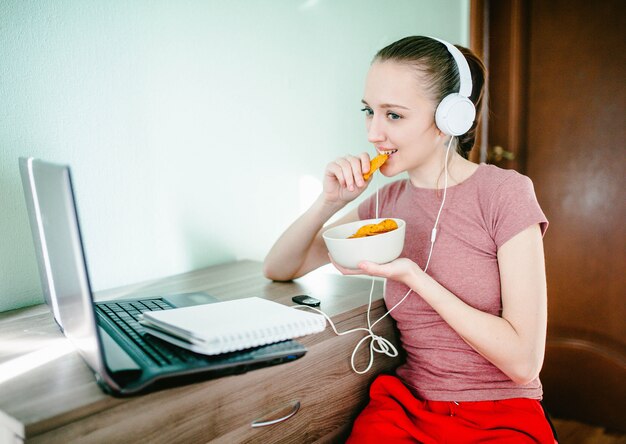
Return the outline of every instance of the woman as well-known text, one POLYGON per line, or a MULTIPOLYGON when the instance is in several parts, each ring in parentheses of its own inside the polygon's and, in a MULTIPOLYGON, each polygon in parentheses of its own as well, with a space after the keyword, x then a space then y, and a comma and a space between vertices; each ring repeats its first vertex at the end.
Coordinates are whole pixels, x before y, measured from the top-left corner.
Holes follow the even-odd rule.
MULTIPOLYGON (((409 179, 396 181, 379 190, 379 215, 403 219, 408 223, 402 257, 388 264, 361 263, 358 270, 339 269, 345 274, 364 274, 386 278, 385 301, 389 310, 401 301, 391 314, 397 324, 407 359, 394 376, 380 375, 370 388, 370 403, 355 421, 350 442, 378 442, 386 438, 391 442, 477 442, 491 439, 498 442, 556 442, 541 405, 542 389, 538 377, 544 358, 547 317, 546 285, 542 238, 548 223, 537 202, 530 179, 518 173, 468 161, 467 154, 474 144, 476 122, 466 133, 455 135, 435 118, 437 107, 447 95, 463 90, 463 72, 470 66, 472 93, 469 99, 480 109, 485 73, 481 61, 464 47, 461 54, 444 42, 420 36, 403 38, 378 52, 368 72, 363 102, 369 141, 389 158, 380 170, 387 177, 407 171, 409 179)), ((329 218, 362 193, 370 183, 362 177, 371 168, 368 154, 357 156, 347 156, 330 163, 326 168, 322 193, 312 206, 286 230, 267 255, 264 268, 267 278, 289 281, 331 261, 321 235, 329 218)), ((377 201, 373 195, 333 225, 376 217, 377 201)))

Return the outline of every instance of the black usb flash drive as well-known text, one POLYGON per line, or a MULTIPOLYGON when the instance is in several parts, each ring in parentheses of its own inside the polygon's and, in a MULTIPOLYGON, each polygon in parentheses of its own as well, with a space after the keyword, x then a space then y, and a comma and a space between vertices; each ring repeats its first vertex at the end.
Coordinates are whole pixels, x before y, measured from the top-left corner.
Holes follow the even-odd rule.
POLYGON ((314 307, 320 306, 321 301, 317 299, 307 295, 300 295, 292 297, 292 301, 298 304, 303 305, 314 307))

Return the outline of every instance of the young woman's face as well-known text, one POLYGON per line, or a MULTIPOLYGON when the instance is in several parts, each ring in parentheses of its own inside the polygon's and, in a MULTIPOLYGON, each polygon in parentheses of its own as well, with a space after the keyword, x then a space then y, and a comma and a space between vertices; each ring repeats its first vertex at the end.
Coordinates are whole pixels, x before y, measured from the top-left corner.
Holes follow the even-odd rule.
POLYGON ((369 142, 373 143, 378 153, 389 153, 390 157, 380 170, 386 176, 393 176, 404 171, 410 172, 434 166, 440 167, 440 154, 446 151, 441 148, 445 137, 437 128, 434 121, 435 103, 427 97, 421 86, 415 69, 410 66, 390 61, 376 62, 371 66, 367 77, 363 101, 369 142))

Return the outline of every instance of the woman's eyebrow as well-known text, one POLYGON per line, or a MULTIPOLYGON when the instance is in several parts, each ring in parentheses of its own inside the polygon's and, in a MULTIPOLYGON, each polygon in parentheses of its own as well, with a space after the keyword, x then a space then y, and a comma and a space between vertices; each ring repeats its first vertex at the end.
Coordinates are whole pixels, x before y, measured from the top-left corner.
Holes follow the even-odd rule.
MULTIPOLYGON (((396 104, 385 103, 378 106, 381 108, 386 108, 384 109, 393 108, 399 108, 407 110, 409 110, 409 108, 408 107, 396 104)), ((361 101, 364 105, 369 106, 369 105, 363 98, 361 101)))

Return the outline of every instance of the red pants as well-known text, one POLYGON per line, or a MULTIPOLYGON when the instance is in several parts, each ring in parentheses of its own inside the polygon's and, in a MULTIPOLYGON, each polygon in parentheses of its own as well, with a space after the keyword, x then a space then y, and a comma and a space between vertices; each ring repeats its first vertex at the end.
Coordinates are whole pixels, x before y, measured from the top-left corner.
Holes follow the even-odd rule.
POLYGON ((552 444, 556 443, 552 430, 539 401, 530 399, 520 398, 495 401, 462 402, 432 401, 422 401, 416 398, 398 378, 383 374, 375 380, 370 389, 370 402, 356 420, 353 426, 352 433, 347 442, 351 444, 384 443, 398 443, 451 444, 492 442, 501 444, 512 443, 531 443, 552 444))

